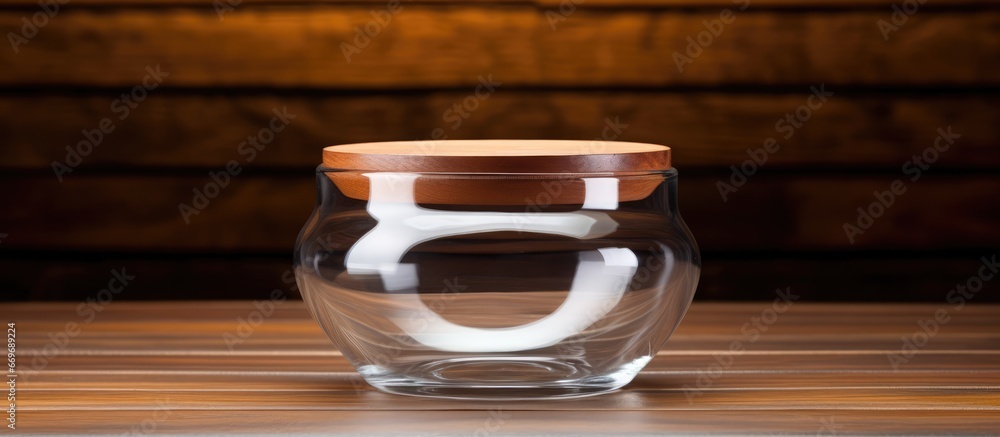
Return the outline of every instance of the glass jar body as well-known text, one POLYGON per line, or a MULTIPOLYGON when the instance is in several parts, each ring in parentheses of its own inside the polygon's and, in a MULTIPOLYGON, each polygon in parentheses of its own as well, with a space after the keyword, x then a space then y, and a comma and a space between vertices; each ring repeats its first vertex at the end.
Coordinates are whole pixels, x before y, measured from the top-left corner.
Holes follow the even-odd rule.
POLYGON ((295 254, 296 279, 307 306, 334 344, 372 386, 393 393, 457 398, 530 399, 586 396, 614 390, 628 383, 657 353, 681 320, 693 296, 701 269, 697 246, 676 209, 677 170, 622 174, 498 174, 410 173, 339 171, 319 168, 317 207, 298 237, 295 254))

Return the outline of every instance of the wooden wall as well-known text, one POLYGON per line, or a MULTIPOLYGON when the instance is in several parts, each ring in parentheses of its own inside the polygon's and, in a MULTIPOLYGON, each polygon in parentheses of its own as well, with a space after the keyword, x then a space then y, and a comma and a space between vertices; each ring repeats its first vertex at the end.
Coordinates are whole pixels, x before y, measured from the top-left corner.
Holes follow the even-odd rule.
MULTIPOLYGON (((16 48, 0 44, 0 288, 5 299, 84 299, 105 286, 114 267, 136 276, 121 299, 266 297, 290 266, 292 244, 314 201, 313 169, 325 144, 427 138, 439 127, 451 138, 599 138, 609 117, 628 125, 616 139, 670 144, 681 175, 681 209, 703 250, 705 267, 699 299, 771 299, 775 289, 789 287, 810 300, 941 300, 954 285, 977 273, 980 257, 994 255, 1000 245, 1000 106, 1000 9, 995 1, 959 0, 926 3, 893 21, 893 7, 916 5, 882 0, 768 0, 732 1, 656 0, 500 1, 403 1, 395 14, 384 1, 199 0, 71 0, 16 48), (177 208, 232 159, 244 168, 200 214, 186 223, 177 208), (864 234, 850 242, 842 228, 899 178, 907 189, 864 234), (781 147, 725 202, 716 186, 770 137, 781 147), (86 139, 82 131, 99 129, 105 117, 114 127, 72 172, 57 178, 51 163, 66 163, 67 147, 86 139), (296 116, 250 163, 238 144, 266 126, 277 107, 296 116), (940 127, 962 135, 912 182, 903 164, 933 147, 940 127), (445 112, 473 93, 481 77, 502 84, 458 125, 445 112), (789 136, 775 122, 810 102, 811 86, 834 93, 789 136), (392 17, 347 63, 340 43, 355 44, 355 28, 373 20, 373 14, 392 17), (158 65, 163 81, 125 114, 120 95, 132 91, 158 65), (686 47, 729 8, 732 15, 701 52, 686 47), (681 71, 675 53, 690 56, 681 71)), ((0 0, 0 28, 23 37, 31 33, 22 20, 42 10, 34 0, 0 0)), ((998 300, 998 286, 989 282, 978 300, 998 300)))

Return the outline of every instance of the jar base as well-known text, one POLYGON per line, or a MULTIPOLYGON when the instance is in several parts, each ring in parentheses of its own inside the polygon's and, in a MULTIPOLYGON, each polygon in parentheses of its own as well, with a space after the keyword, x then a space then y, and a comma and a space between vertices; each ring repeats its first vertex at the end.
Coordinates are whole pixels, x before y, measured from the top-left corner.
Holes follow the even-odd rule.
POLYGON ((386 393, 411 396, 461 400, 516 401, 534 401, 552 399, 569 399, 580 398, 605 394, 617 391, 620 387, 605 388, 591 386, 587 387, 562 385, 550 387, 478 387, 451 385, 381 385, 371 384, 377 389, 386 393))
POLYGON ((603 394, 615 391, 630 382, 637 372, 648 359, 643 357, 639 366, 626 366, 623 370, 606 376, 594 374, 584 362, 575 363, 540 357, 466 357, 435 361, 408 368, 405 374, 374 365, 361 366, 358 370, 370 385, 386 393, 425 397, 474 400, 533 400, 578 398, 603 394))

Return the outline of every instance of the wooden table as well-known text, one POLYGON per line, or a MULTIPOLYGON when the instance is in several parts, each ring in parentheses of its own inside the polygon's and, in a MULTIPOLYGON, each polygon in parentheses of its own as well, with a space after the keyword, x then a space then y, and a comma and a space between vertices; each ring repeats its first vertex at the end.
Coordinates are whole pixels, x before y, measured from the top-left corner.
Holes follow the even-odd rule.
POLYGON ((510 402, 445 401, 383 394, 367 386, 325 338, 299 301, 286 301, 265 317, 251 302, 107 303, 98 313, 76 303, 19 303, 0 306, 3 322, 16 322, 18 375, 16 396, 18 433, 266 433, 403 435, 408 436, 534 434, 790 433, 815 435, 878 434, 955 434, 1000 433, 1000 305, 880 305, 795 303, 784 314, 773 311, 771 302, 731 304, 696 303, 666 347, 628 387, 614 394, 568 401, 510 402), (725 352, 736 341, 746 350, 738 354, 725 352), (936 312, 949 318, 946 323, 932 324, 936 312))

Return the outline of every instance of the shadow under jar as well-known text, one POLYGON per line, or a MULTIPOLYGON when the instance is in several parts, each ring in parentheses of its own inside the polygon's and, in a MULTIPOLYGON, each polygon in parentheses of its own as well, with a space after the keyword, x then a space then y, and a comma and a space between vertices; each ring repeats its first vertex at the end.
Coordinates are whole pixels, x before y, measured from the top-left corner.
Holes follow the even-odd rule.
POLYGON ((373 387, 390 393, 453 398, 517 399, 569 398, 610 392, 625 385, 654 357, 681 320, 692 299, 700 271, 699 251, 676 206, 677 171, 671 168, 669 148, 652 144, 576 141, 480 140, 354 144, 324 148, 322 165, 317 169, 317 207, 299 235, 295 252, 296 279, 309 310, 341 352, 373 387))

